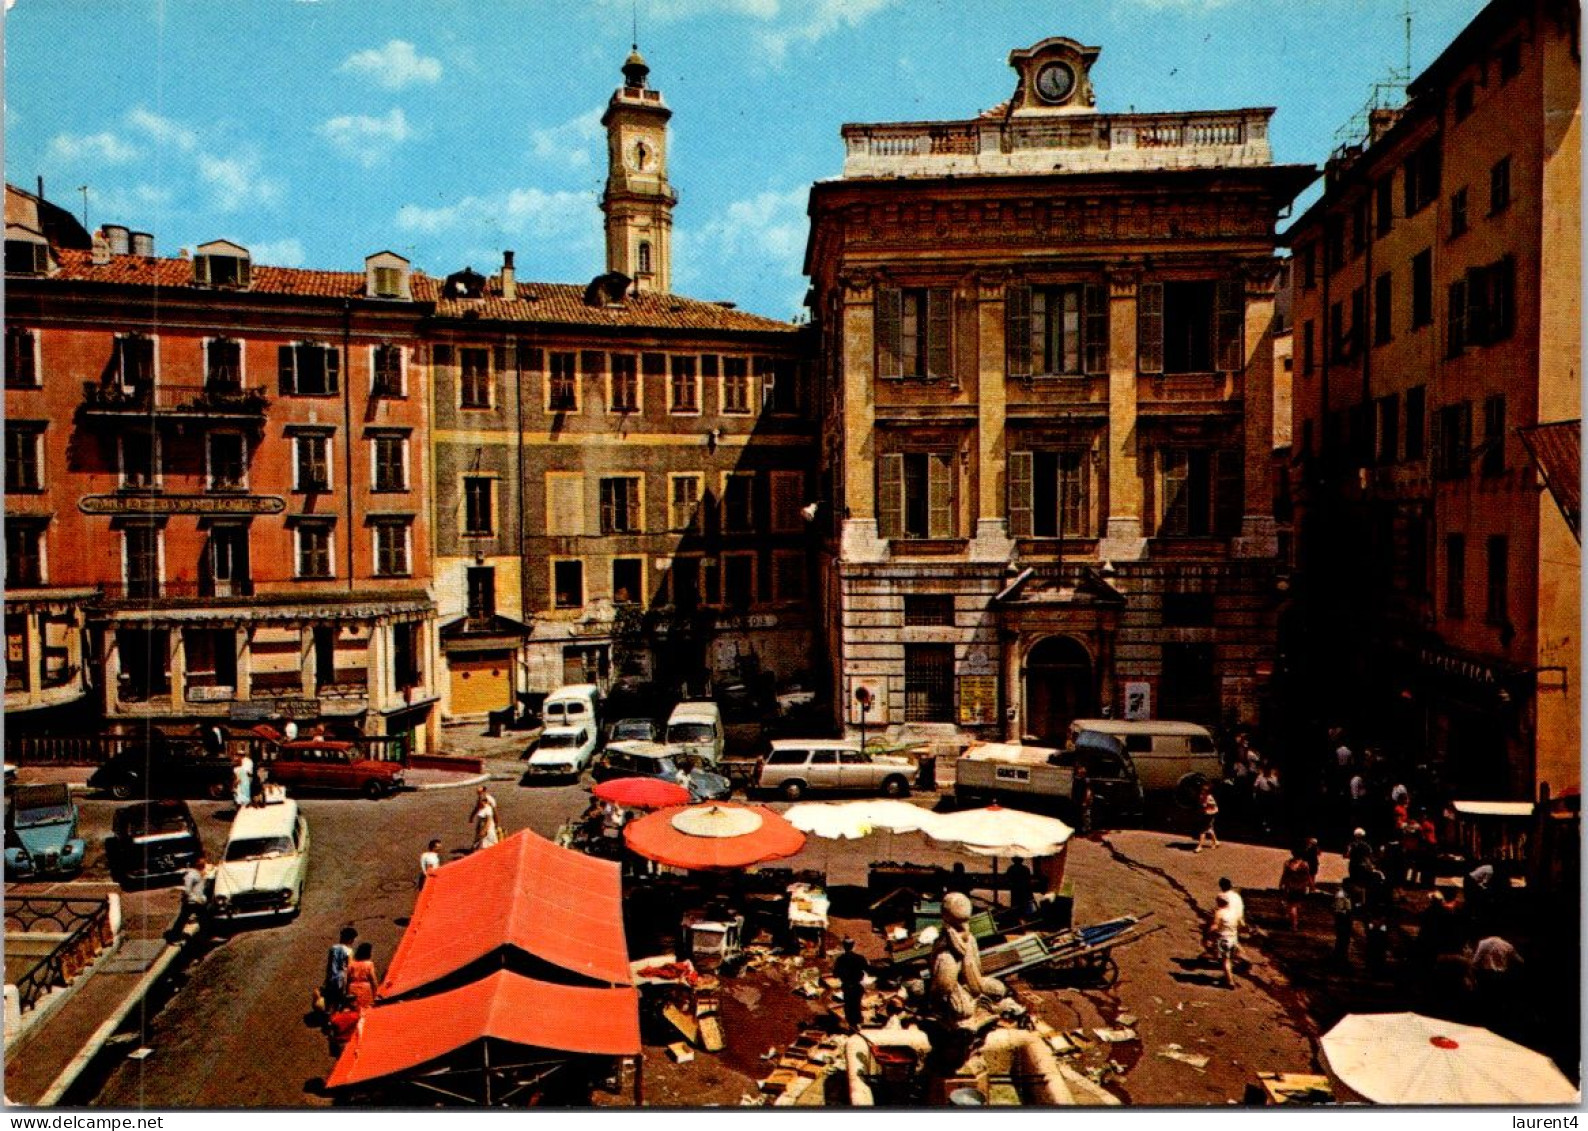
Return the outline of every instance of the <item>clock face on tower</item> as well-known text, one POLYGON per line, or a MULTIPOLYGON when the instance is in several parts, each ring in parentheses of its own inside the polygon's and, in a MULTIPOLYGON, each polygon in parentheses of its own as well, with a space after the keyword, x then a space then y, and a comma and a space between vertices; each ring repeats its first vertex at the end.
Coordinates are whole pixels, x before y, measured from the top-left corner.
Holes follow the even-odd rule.
POLYGON ((1046 64, 1036 73, 1035 82, 1036 93, 1043 101, 1053 104, 1063 103, 1074 91, 1076 79, 1074 70, 1069 64, 1055 61, 1046 64))
POLYGON ((643 140, 638 140, 632 145, 629 151, 628 163, 631 169, 638 171, 648 171, 655 165, 655 151, 649 143, 643 140))

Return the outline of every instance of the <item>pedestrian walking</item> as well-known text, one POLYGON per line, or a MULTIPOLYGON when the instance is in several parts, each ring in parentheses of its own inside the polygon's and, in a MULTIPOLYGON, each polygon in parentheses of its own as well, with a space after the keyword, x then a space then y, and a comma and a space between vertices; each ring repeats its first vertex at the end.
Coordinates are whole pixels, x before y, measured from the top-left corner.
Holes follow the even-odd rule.
POLYGON ((1195 852, 1200 853, 1205 840, 1210 841, 1210 847, 1217 848, 1218 844, 1215 828, 1215 821, 1219 811, 1218 803, 1210 783, 1204 783, 1199 792, 1198 804, 1204 823, 1198 837, 1195 852))
POLYGON ((373 959, 373 946, 367 942, 360 942, 357 947, 347 972, 348 996, 354 1007, 361 1013, 373 1008, 379 979, 373 959))
POLYGON ((1073 811, 1077 825, 1077 830, 1082 836, 1090 834, 1092 819, 1093 792, 1085 766, 1077 765, 1072 776, 1071 799, 1073 811))
POLYGON ((1252 783, 1254 813, 1262 832, 1266 834, 1272 832, 1273 823, 1278 806, 1280 789, 1278 769, 1264 762, 1252 783))
POLYGON ((864 958, 855 952, 855 940, 851 937, 845 937, 842 942, 843 952, 834 960, 833 975, 839 980, 843 996, 843 1005, 846 1024, 851 1032, 858 1032, 862 1020, 862 1002, 864 994, 864 978, 867 971, 867 964, 864 958))
POLYGON ((1335 895, 1332 906, 1335 940, 1333 951, 1333 960, 1338 966, 1345 967, 1349 965, 1349 952, 1353 929, 1353 921, 1355 913, 1355 905, 1349 890, 1345 884, 1341 884, 1335 895))
POLYGON ((1216 907, 1207 927, 1206 936, 1223 968, 1225 985, 1234 988, 1233 968, 1234 958, 1239 949, 1240 914, 1233 905, 1229 892, 1221 892, 1216 900, 1216 907))
POLYGON ((251 802, 254 765, 252 758, 246 752, 235 755, 233 766, 233 799, 239 811, 248 806, 251 802))
POLYGON ((214 723, 200 726, 201 744, 206 754, 212 757, 219 758, 224 754, 226 745, 225 734, 219 725, 214 723))
POLYGON ((328 949, 324 982, 322 988, 323 1011, 333 1015, 350 1004, 348 989, 349 968, 353 959, 353 946, 358 936, 358 930, 350 925, 341 929, 338 941, 328 949))
POLYGON ((1220 894, 1226 896, 1239 926, 1245 927, 1244 906, 1244 899, 1240 892, 1234 888, 1231 879, 1226 876, 1221 876, 1218 881, 1218 887, 1220 894))
POLYGON ((269 774, 262 758, 256 761, 251 759, 252 767, 250 778, 250 806, 255 807, 262 807, 267 804, 266 787, 269 774))
POLYGON ((500 839, 496 813, 496 801, 483 785, 478 788, 475 806, 470 819, 473 823, 475 832, 473 848, 475 851, 495 845, 500 839))
POLYGON ((1309 873, 1309 892, 1316 890, 1317 877, 1321 861, 1321 848, 1317 837, 1309 837, 1306 841, 1302 853, 1303 857, 1307 864, 1309 873))
POLYGON ((204 853, 200 852, 192 864, 181 872, 181 902, 178 915, 167 935, 169 941, 180 941, 189 920, 197 920, 202 931, 204 925, 203 916, 208 907, 209 887, 212 873, 204 853))
POLYGON ((1289 859, 1284 863, 1278 883, 1291 931, 1298 931, 1300 909, 1307 893, 1312 887, 1311 871, 1304 855, 1304 849, 1299 846, 1294 848, 1289 859))
POLYGON ((419 859, 419 872, 415 886, 422 889, 431 874, 442 866, 441 855, 442 843, 440 839, 432 839, 419 859))
POLYGON ((1022 859, 1016 858, 1006 871, 1006 881, 1009 887, 1011 900, 1011 909, 1023 918, 1031 916, 1034 912, 1033 887, 1033 876, 1030 868, 1022 859))

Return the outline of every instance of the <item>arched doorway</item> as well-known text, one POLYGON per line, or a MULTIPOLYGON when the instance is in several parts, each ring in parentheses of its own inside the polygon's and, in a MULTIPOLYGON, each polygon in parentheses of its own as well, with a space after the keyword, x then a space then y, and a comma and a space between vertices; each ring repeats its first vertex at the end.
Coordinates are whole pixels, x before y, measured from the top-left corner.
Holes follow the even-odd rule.
POLYGON ((1095 717, 1097 712, 1096 684, 1091 656, 1081 641, 1069 636, 1050 636, 1039 641, 1028 651, 1023 671, 1025 707, 1025 732, 1048 744, 1062 746, 1070 724, 1076 718, 1095 717))

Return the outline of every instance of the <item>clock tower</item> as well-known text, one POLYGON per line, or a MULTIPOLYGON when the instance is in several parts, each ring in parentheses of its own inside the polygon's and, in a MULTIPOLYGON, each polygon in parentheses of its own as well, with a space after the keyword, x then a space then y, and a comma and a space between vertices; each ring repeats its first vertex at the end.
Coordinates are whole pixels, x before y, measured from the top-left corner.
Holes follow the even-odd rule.
POLYGON ((607 270, 628 276, 640 292, 669 293, 672 213, 677 197, 667 180, 667 122, 671 115, 659 92, 647 87, 648 67, 636 46, 623 65, 624 85, 613 93, 601 122, 607 131, 609 172, 601 202, 605 220, 607 270))

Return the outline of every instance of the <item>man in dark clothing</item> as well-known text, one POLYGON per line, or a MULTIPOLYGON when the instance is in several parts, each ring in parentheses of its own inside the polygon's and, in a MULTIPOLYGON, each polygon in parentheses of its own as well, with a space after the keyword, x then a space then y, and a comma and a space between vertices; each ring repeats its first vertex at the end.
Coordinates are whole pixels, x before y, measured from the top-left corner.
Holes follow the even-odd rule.
POLYGON ((1023 860, 1016 858, 1006 872, 1006 880, 1009 887, 1011 899, 1011 909, 1023 918, 1029 917, 1034 910, 1033 897, 1033 880, 1030 868, 1023 860))
POLYGON ((1093 793, 1085 766, 1077 764, 1073 772, 1071 801, 1078 832, 1085 837, 1091 831, 1091 813, 1093 798, 1093 793))
POLYGON ((834 961, 833 974, 841 983, 845 1020, 850 1030, 854 1032, 859 1030, 862 1018, 863 980, 867 970, 866 960, 855 952, 855 939, 846 937, 843 941, 843 951, 834 961))
POLYGON ((349 967, 353 957, 353 945, 359 935, 357 929, 346 925, 340 932, 339 941, 328 950, 323 994, 326 1012, 332 1014, 347 1006, 351 1000, 348 989, 349 967))

